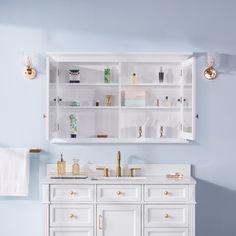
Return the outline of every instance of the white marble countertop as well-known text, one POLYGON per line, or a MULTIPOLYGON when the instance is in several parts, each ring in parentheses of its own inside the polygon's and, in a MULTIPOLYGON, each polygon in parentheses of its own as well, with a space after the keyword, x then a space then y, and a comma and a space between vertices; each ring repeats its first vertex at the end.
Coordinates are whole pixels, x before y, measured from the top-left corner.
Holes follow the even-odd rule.
POLYGON ((168 178, 164 176, 150 176, 146 177, 133 177, 135 178, 129 177, 117 177, 119 178, 113 177, 89 177, 86 179, 52 179, 48 177, 42 180, 41 183, 44 184, 164 184, 176 184, 174 185, 179 184, 179 185, 184 184, 196 184, 196 180, 193 177, 189 176, 184 176, 184 177, 180 179, 168 178))

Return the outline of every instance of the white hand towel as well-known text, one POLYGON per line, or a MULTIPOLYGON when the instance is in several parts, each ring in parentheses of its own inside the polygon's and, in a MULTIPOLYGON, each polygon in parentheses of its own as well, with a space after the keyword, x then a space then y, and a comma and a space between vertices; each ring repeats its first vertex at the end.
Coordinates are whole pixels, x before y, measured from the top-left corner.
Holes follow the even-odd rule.
POLYGON ((29 153, 28 149, 23 149, 0 148, 0 195, 5 196, 27 196, 28 194, 29 176, 29 153))

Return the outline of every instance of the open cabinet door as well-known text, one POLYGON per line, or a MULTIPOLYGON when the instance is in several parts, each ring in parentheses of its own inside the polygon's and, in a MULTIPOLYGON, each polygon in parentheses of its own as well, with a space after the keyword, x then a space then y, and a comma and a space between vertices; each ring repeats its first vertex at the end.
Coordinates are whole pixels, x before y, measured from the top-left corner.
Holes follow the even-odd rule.
POLYGON ((47 136, 47 140, 49 140, 53 138, 58 130, 58 103, 59 99, 58 92, 58 84, 59 80, 58 73, 58 68, 57 64, 54 60, 49 57, 47 57, 47 100, 46 98, 47 106, 47 116, 46 114, 47 120, 47 132, 46 130, 47 136))
POLYGON ((182 137, 187 140, 194 140, 195 138, 195 131, 196 127, 195 123, 196 109, 196 91, 195 93, 196 85, 196 60, 194 57, 184 61, 181 66, 181 71, 182 79, 181 83, 182 87, 182 127, 182 137))

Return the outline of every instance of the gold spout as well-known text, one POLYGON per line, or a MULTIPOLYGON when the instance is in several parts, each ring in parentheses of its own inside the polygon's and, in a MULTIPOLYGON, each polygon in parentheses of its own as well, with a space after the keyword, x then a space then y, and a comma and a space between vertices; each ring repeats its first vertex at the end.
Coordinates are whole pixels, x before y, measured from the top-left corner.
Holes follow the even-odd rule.
POLYGON ((121 159, 121 153, 119 150, 117 153, 117 160, 116 173, 116 177, 121 177, 121 167, 120 163, 121 159))

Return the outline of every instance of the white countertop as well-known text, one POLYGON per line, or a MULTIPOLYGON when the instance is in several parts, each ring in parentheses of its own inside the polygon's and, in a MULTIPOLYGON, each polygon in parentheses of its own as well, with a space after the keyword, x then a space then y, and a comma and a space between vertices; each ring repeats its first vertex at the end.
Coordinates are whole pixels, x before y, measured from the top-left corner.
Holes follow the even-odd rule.
POLYGON ((112 177, 102 178, 102 180, 99 176, 97 180, 96 177, 89 177, 86 179, 51 179, 47 177, 40 182, 43 184, 164 184, 180 184, 178 185, 185 184, 196 184, 196 180, 192 177, 190 176, 186 176, 180 179, 168 178, 164 176, 148 176, 148 177, 137 179, 138 178, 126 177, 120 177, 116 178, 112 177))

